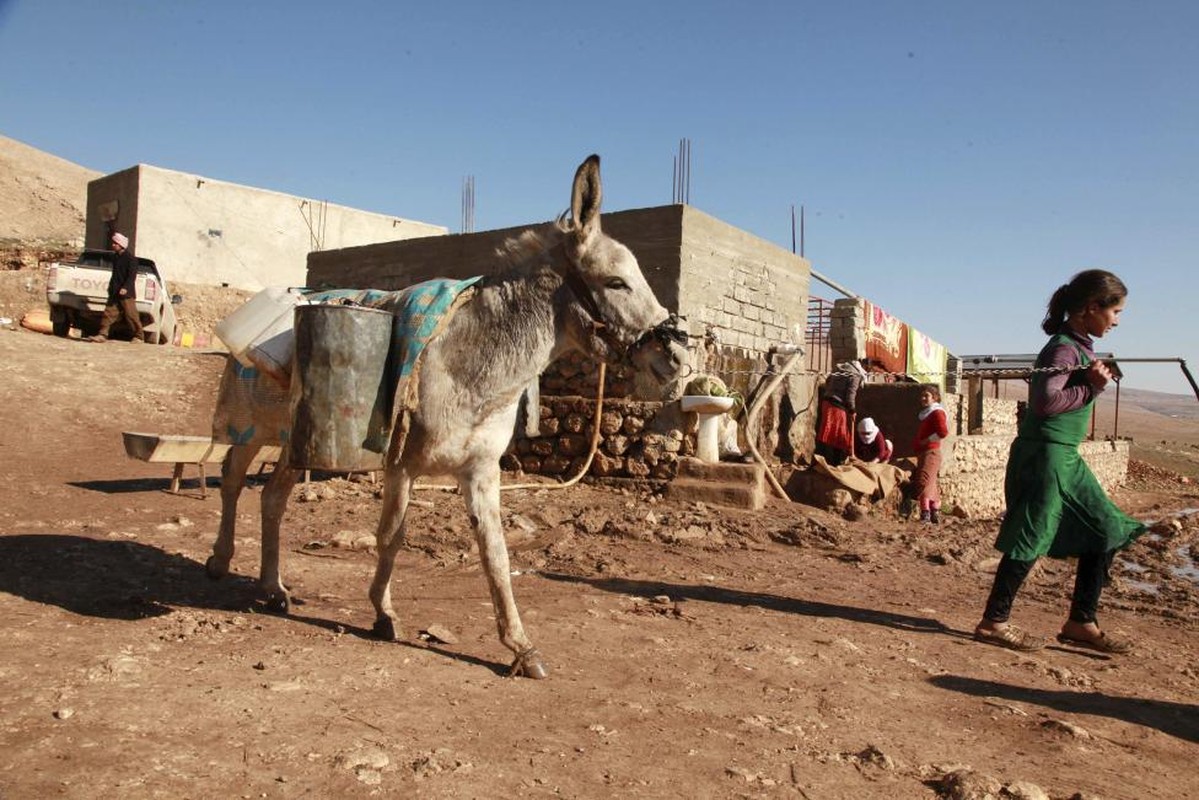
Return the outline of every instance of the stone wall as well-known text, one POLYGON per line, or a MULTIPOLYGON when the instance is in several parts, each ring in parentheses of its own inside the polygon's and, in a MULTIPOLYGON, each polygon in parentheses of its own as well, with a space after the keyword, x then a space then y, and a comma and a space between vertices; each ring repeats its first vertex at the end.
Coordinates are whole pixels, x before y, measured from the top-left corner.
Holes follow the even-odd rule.
MULTIPOLYGON (((1003 484, 1009 448, 1017 430, 1016 419, 1017 401, 990 397, 946 394, 941 398, 949 419, 950 436, 944 444, 940 480, 945 507, 958 506, 970 516, 987 516, 999 514, 1004 508, 1003 484)), ((910 383, 866 383, 858 394, 858 417, 871 416, 895 446, 895 459, 914 458, 913 441, 917 425, 919 385, 910 383)), ((1110 491, 1126 481, 1130 445, 1126 440, 1083 442, 1079 449, 1104 489, 1110 491)))
MULTIPOLYGON (((1009 435, 971 435, 952 438, 949 443, 952 453, 948 453, 940 475, 943 504, 947 508, 958 506, 971 517, 982 517, 998 515, 1004 510, 1004 478, 1008 454, 1013 437, 1009 435)), ((1080 453, 1106 491, 1112 491, 1126 480, 1129 454, 1129 442, 1125 440, 1110 441, 1088 441, 1080 444, 1080 453)))
MULTIPOLYGON (((677 403, 612 400, 604 402, 599 424, 601 439, 588 474, 602 478, 628 478, 668 480, 677 473, 679 456, 695 455, 694 431, 685 435, 683 415, 671 412, 671 405, 677 412, 677 403)), ((504 459, 505 468, 522 470, 527 473, 571 478, 582 469, 591 443, 596 405, 594 398, 559 396, 542 398, 539 404, 539 434, 535 436, 520 436, 515 439, 504 459)))
POLYGON ((981 420, 981 427, 976 431, 972 430, 971 433, 978 433, 984 435, 1005 435, 1013 438, 1017 432, 1017 401, 997 398, 984 398, 980 399, 982 407, 981 420))

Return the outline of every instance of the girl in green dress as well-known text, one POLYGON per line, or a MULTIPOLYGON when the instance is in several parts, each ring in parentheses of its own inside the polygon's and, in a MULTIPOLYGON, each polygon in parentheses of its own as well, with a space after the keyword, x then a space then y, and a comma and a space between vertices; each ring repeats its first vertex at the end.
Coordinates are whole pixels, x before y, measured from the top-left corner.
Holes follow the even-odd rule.
POLYGON ((995 547, 1003 553, 983 615, 973 634, 977 640, 1017 650, 1036 650, 1047 642, 1008 622, 1015 596, 1037 559, 1046 555, 1057 558, 1078 557, 1078 567, 1070 612, 1057 637, 1059 642, 1115 654, 1130 651, 1132 642, 1099 629, 1097 618, 1099 600, 1115 552, 1144 532, 1145 526, 1120 511, 1110 500, 1079 453, 1078 445, 1088 434, 1094 400, 1113 377, 1108 366, 1095 358, 1092 341, 1117 326, 1128 291, 1117 275, 1101 270, 1086 270, 1055 291, 1041 327, 1051 338, 1039 354, 1030 384, 1029 405, 1010 450, 1005 479, 1006 512, 995 547))

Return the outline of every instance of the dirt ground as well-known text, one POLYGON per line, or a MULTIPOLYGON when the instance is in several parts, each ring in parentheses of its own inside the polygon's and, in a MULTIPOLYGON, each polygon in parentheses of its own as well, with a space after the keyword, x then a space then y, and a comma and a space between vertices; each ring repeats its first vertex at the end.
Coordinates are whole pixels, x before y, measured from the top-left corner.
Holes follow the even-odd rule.
MULTIPOLYGON (((207 500, 191 467, 179 495, 168 493, 170 466, 126 459, 120 432, 207 434, 222 355, 191 349, 61 339, 0 326, 0 637, 0 797, 424 797, 1199 798, 1199 668, 1196 486, 1141 462, 1117 498, 1131 513, 1166 522, 1119 559, 1101 621, 1140 642, 1134 655, 1114 658, 1056 645, 1027 656, 970 641, 994 565, 994 520, 950 520, 934 529, 878 512, 854 523, 809 506, 776 501, 757 514, 673 503, 648 491, 587 486, 506 492, 504 517, 513 551, 514 585, 528 631, 547 659, 549 680, 510 679, 466 517, 455 494, 421 492, 434 508, 416 507, 392 592, 406 628, 402 644, 374 641, 366 590, 374 561, 368 546, 380 501, 370 481, 321 476, 296 489, 284 523, 284 575, 297 600, 289 617, 267 614, 255 595, 260 480, 243 493, 233 576, 214 583, 203 572, 219 520, 218 478, 209 475, 207 500)), ((1049 561, 1035 572, 1017 607, 1018 621, 1044 636, 1055 633, 1065 613, 1073 569, 1049 561)))

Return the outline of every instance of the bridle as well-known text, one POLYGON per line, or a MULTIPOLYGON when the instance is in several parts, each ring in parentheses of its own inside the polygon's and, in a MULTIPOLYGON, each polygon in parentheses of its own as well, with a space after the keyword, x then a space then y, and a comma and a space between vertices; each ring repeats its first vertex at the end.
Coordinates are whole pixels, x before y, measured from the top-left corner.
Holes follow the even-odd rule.
POLYGON ((612 352, 622 358, 654 341, 658 342, 666 352, 672 342, 685 347, 689 336, 679 327, 683 318, 673 313, 661 322, 645 331, 633 342, 627 345, 621 342, 614 336, 605 320, 597 302, 578 269, 571 259, 567 258, 565 271, 563 275, 565 284, 575 297, 583 311, 590 319, 593 333, 605 343, 612 352))

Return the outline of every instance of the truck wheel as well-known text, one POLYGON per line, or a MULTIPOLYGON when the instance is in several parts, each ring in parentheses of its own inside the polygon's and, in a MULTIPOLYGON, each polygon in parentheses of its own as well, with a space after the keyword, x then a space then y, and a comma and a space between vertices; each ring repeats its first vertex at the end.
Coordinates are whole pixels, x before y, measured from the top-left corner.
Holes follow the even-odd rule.
POLYGON ((69 318, 64 314, 52 315, 52 330, 54 335, 58 337, 65 337, 69 336, 71 326, 69 318))

